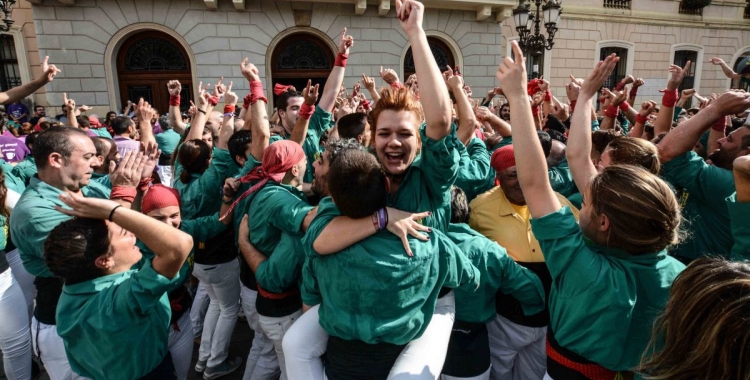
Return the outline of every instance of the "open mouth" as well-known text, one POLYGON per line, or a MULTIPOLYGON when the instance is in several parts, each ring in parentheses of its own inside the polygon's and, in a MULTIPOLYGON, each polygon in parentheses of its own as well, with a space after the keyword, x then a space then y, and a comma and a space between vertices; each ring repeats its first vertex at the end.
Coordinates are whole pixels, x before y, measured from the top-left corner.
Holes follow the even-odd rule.
POLYGON ((402 153, 385 153, 385 157, 388 163, 393 164, 397 164, 402 162, 405 155, 402 153))

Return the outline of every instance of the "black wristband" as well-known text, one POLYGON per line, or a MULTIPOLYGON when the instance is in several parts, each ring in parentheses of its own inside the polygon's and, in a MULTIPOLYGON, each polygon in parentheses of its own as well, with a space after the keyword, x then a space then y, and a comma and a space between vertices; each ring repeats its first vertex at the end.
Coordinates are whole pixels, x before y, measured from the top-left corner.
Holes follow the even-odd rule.
POLYGON ((197 109, 197 111, 205 115, 208 113, 206 111, 201 109, 197 109))
POLYGON ((115 210, 123 206, 121 205, 116 205, 111 211, 108 218, 109 221, 112 221, 113 215, 114 217, 115 210))

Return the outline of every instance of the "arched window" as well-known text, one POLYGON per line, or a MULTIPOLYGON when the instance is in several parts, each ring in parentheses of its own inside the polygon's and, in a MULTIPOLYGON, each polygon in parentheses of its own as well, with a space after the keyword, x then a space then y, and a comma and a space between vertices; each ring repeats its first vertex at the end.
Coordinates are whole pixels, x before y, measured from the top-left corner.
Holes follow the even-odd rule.
POLYGON ((292 34, 279 41, 273 51, 271 60, 272 80, 272 87, 277 84, 290 85, 294 86, 298 91, 302 91, 306 85, 308 80, 312 80, 312 85, 319 84, 319 93, 323 93, 325 83, 333 67, 334 61, 334 55, 330 48, 318 37, 312 34, 301 32, 292 34))
MULTIPOLYGON (((448 66, 455 68, 455 59, 451 50, 447 44, 438 38, 434 37, 428 37, 428 43, 434 58, 441 71, 445 71, 448 66)), ((415 74, 416 70, 411 47, 409 47, 404 59, 404 77, 400 79, 406 81, 410 75, 415 74)))
POLYGON ((168 113, 169 94, 167 88, 167 83, 174 79, 179 80, 182 86, 181 103, 180 107, 183 111, 188 109, 192 98, 192 78, 188 56, 180 44, 170 36, 161 32, 150 30, 135 34, 127 39, 120 48, 117 57, 117 69, 121 100, 124 104, 129 100, 135 102, 142 98, 153 106, 162 114, 168 113))

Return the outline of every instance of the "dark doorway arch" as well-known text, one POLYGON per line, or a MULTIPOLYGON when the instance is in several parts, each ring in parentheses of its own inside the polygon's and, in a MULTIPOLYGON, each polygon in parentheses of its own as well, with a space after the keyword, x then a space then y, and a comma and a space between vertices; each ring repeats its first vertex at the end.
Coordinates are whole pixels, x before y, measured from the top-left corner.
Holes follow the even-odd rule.
POLYGON ((119 49, 117 56, 117 70, 120 98, 123 104, 129 100, 136 102, 141 98, 147 101, 162 114, 167 114, 169 105, 169 94, 167 88, 167 82, 174 79, 179 80, 182 86, 181 102, 180 109, 186 111, 189 107, 189 102, 192 98, 192 77, 189 56, 179 42, 167 34, 158 31, 148 30, 133 35, 126 40, 119 49))
MULTIPOLYGON (((327 44, 315 35, 303 32, 298 32, 285 37, 275 45, 271 58, 272 89, 276 84, 291 85, 301 92, 306 86, 308 79, 312 80, 313 85, 320 84, 319 93, 322 94, 325 83, 334 65, 334 56, 327 44)), ((274 93, 274 105, 276 102, 276 97, 274 93)))
MULTIPOLYGON (((429 37, 428 35, 427 40, 434 58, 441 72, 445 71, 448 65, 455 69, 455 58, 452 51, 448 45, 440 39, 436 37, 429 37)), ((409 77, 411 75, 416 73, 412 50, 413 48, 409 47, 404 58, 404 74, 401 80, 405 82, 409 77)))

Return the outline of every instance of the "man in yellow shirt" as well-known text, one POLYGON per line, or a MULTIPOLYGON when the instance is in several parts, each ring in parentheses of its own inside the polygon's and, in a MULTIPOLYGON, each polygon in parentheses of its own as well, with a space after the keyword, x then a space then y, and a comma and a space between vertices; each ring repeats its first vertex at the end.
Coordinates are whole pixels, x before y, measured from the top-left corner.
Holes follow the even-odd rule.
MULTIPOLYGON (((499 185, 479 196, 471 202, 470 227, 502 246, 517 263, 533 271, 540 279, 548 296, 551 283, 551 277, 545 263, 543 253, 531 229, 529 220, 530 216, 523 193, 517 180, 513 146, 509 145, 496 150, 492 156, 491 165, 496 172, 496 181, 499 185)), ((518 301, 511 296, 498 292, 496 296, 496 318, 488 326, 492 363, 491 380, 541 379, 544 375, 546 366, 545 339, 549 316, 547 309, 533 316, 525 316, 518 301)), ((578 219, 578 211, 563 195, 556 193, 561 204, 569 206, 578 219)), ((543 144, 544 154, 549 155, 551 146, 543 144)))

